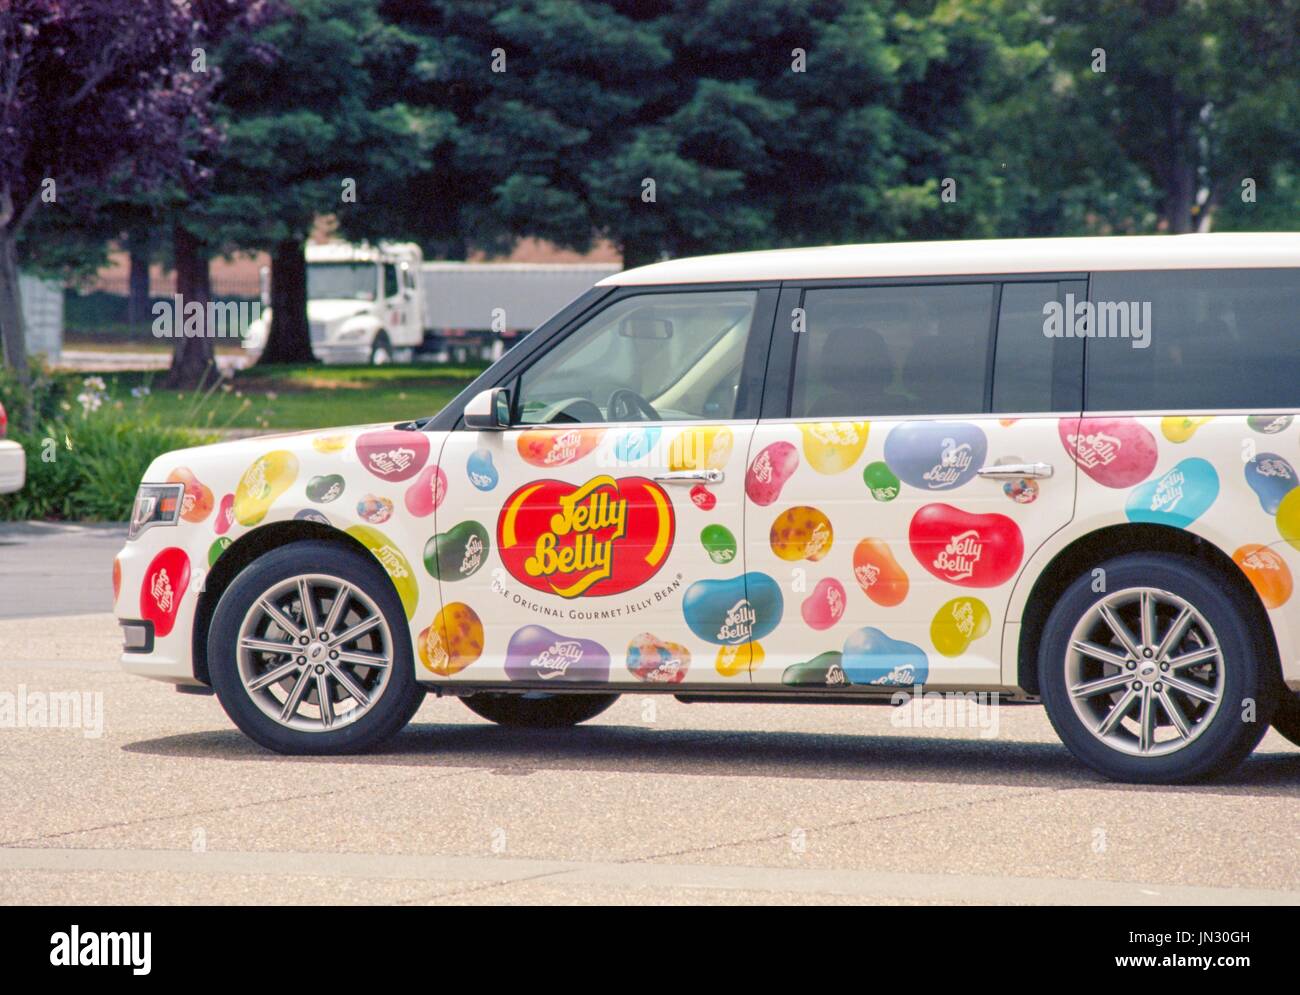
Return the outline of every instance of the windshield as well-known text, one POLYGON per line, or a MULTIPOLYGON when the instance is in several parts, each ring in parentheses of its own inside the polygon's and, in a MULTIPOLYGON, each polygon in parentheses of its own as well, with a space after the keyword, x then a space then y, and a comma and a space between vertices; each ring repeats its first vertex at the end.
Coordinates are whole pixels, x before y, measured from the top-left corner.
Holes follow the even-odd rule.
POLYGON ((377 284, 376 264, 372 263, 341 262, 337 263, 310 263, 307 267, 307 299, 340 299, 374 301, 377 284))

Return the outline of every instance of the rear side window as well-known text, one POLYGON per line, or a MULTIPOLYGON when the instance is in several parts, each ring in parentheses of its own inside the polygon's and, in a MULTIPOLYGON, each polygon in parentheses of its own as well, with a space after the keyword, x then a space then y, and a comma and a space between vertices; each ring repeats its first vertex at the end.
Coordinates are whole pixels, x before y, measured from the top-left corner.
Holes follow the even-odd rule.
POLYGON ((804 294, 804 330, 797 334, 791 409, 792 417, 846 417, 971 413, 985 411, 994 284, 927 285, 814 289, 804 294))
POLYGON ((1086 340, 1085 408, 1096 411, 1151 411, 1296 408, 1300 405, 1300 270, 1204 270, 1112 273, 1096 273, 1092 279, 1093 324, 1086 340))

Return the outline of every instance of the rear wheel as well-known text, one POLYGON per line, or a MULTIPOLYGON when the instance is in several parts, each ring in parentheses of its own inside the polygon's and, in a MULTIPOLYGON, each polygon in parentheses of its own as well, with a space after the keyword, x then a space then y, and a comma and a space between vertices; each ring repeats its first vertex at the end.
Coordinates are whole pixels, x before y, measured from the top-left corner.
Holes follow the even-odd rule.
POLYGON ((1296 745, 1300 745, 1300 695, 1283 689, 1280 693, 1276 710, 1273 716, 1272 722, 1274 729, 1287 739, 1296 745))
POLYGON ((461 699, 469 709, 482 717, 499 724, 513 727, 553 728, 571 726, 595 717, 609 708, 620 697, 615 694, 563 694, 557 695, 539 694, 480 693, 461 699))

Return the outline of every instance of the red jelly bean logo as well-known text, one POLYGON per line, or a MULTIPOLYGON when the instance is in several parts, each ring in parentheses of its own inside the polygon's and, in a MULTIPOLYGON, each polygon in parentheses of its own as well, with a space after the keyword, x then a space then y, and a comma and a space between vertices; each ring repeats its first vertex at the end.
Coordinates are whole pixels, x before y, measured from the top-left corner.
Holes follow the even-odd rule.
POLYGON ((1019 528, 1013 520, 1001 514, 971 514, 946 504, 930 504, 924 506, 914 515, 909 528, 909 543, 914 556, 928 572, 942 580, 963 587, 993 587, 1003 584, 1015 574, 1023 557, 1023 538, 1019 528))
POLYGON ((187 554, 179 548, 168 547, 156 555, 146 570, 140 593, 140 609, 141 617, 152 622, 157 636, 165 637, 172 631, 182 598, 187 588, 190 577, 190 564, 187 554))
POLYGON ((1111 488, 1126 488, 1146 479, 1154 470, 1157 459, 1157 443, 1153 434, 1133 418, 1060 419, 1057 429, 1065 449, 1083 472, 1098 483, 1111 488))

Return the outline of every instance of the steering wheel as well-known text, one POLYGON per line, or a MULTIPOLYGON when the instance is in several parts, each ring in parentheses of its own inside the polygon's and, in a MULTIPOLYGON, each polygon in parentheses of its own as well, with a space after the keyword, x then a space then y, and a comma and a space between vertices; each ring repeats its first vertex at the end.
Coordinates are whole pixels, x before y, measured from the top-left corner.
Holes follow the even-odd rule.
POLYGON ((607 406, 607 420, 615 422, 632 421, 660 421, 661 417, 654 407, 641 395, 627 388, 618 388, 611 393, 607 406))

